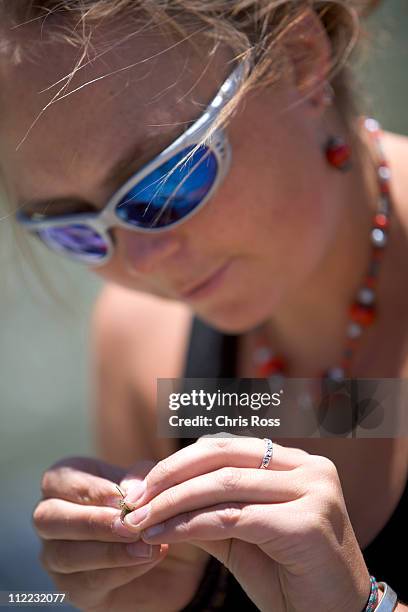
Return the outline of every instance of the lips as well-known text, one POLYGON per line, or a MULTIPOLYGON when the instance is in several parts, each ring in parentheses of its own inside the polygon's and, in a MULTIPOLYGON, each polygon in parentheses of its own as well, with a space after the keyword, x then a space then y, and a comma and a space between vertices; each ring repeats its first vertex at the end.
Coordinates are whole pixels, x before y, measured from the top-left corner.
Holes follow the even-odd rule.
POLYGON ((214 270, 211 274, 207 275, 203 280, 195 284, 187 289, 182 290, 178 293, 183 297, 188 297, 205 288, 207 284, 208 284, 225 269, 229 262, 222 265, 214 270))
POLYGON ((214 275, 219 269, 218 267, 217 269, 200 282, 193 285, 186 289, 181 290, 179 293, 184 296, 195 291, 199 288, 207 283, 214 275))

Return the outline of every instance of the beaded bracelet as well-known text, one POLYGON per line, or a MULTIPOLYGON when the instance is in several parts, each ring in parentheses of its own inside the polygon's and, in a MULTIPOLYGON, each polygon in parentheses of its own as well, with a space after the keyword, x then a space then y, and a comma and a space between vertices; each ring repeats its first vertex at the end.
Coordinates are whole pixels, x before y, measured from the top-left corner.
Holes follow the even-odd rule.
POLYGON ((378 602, 378 584, 374 576, 370 576, 370 583, 371 585, 370 594, 366 605, 362 612, 373 612, 377 606, 378 602))

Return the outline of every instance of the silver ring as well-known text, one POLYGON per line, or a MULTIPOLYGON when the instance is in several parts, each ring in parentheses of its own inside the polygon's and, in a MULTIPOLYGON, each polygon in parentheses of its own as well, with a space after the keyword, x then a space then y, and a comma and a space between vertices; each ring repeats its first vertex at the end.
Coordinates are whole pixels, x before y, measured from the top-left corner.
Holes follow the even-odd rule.
POLYGON ((271 439, 265 438, 264 439, 265 444, 266 442, 266 447, 264 455, 260 467, 259 465, 259 469, 267 469, 270 462, 272 458, 273 452, 273 444, 271 439))

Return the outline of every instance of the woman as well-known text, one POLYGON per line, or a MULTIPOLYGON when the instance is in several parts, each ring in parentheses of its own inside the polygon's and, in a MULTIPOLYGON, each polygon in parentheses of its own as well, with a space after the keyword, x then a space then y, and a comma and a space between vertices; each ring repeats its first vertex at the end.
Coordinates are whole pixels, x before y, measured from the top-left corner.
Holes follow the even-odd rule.
POLYGON ((80 609, 93 611, 233 609, 343 611, 407 609, 408 593, 396 547, 403 553, 407 537, 402 515, 407 503, 408 438, 360 439, 281 439, 272 448, 259 438, 202 438, 194 444, 155 436, 156 379, 223 374, 248 377, 280 375, 341 380, 347 377, 403 378, 407 370, 406 244, 408 183, 404 170, 408 139, 378 130, 374 121, 362 121, 355 107, 346 60, 361 28, 361 18, 377 3, 370 1, 199 1, 45 0, 40 4, 0 2, 2 35, 0 150, 3 182, 19 222, 52 249, 84 264, 108 281, 95 310, 92 335, 96 396, 95 422, 100 458, 71 458, 60 461, 43 474, 43 498, 34 511, 34 523, 43 541, 42 563, 58 585, 80 609), (211 343, 214 338, 230 349, 227 355, 211 343), (206 363, 199 361, 196 342, 206 352, 206 363), (206 367, 221 356, 220 369, 206 367))

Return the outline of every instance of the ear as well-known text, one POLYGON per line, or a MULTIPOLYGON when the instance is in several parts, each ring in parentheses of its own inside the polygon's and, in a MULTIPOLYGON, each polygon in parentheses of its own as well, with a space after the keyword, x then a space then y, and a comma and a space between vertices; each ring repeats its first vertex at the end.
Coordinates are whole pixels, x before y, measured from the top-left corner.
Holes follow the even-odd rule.
POLYGON ((308 7, 301 11, 296 20, 283 34, 282 42, 290 67, 290 79, 293 86, 298 90, 300 98, 306 98, 316 110, 325 108, 325 86, 330 67, 332 51, 330 41, 323 24, 314 10, 308 7))

